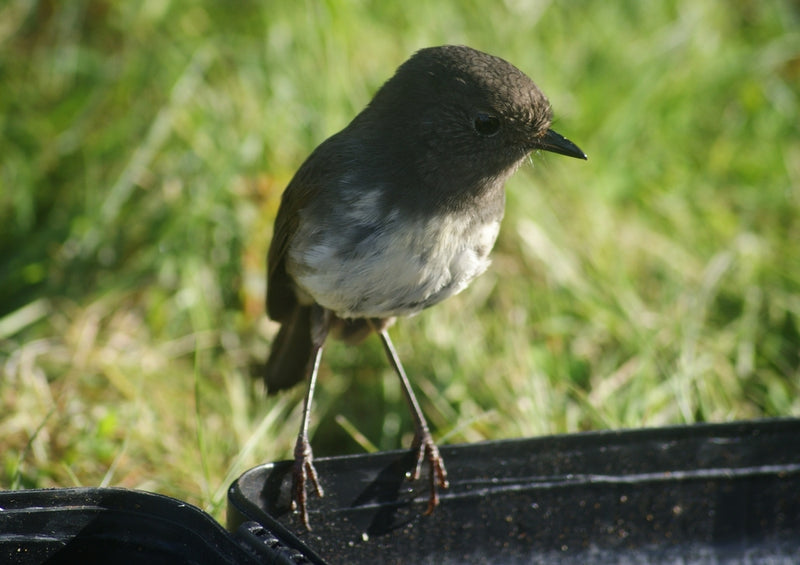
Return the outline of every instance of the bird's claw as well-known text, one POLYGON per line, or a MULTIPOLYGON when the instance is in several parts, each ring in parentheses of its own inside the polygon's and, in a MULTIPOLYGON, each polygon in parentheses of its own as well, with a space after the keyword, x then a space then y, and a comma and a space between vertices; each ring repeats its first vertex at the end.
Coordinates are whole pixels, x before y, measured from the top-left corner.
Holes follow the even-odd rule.
POLYGON ((308 513, 307 502, 306 483, 310 481, 318 497, 324 496, 324 492, 319 482, 319 478, 313 463, 313 454, 307 437, 298 436, 294 454, 294 463, 292 471, 293 482, 292 489, 292 500, 291 509, 299 513, 302 525, 307 531, 311 530, 308 513))
POLYGON ((445 489, 449 487, 444 461, 430 433, 427 429, 422 429, 417 432, 412 447, 416 452, 416 461, 414 469, 410 476, 412 480, 420 479, 422 464, 426 459, 430 465, 430 477, 429 482, 430 494, 428 506, 424 514, 430 515, 439 503, 438 488, 445 489))

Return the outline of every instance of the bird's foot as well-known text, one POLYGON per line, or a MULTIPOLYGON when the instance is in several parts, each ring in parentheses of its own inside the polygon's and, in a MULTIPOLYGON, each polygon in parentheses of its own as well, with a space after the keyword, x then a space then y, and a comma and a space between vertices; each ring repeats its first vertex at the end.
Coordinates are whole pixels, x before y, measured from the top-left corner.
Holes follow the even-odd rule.
POLYGON ((423 461, 427 460, 430 465, 430 477, 429 481, 430 489, 430 495, 427 510, 426 508, 425 515, 430 515, 439 503, 438 488, 445 489, 449 487, 444 461, 439 452, 428 429, 424 428, 417 430, 411 449, 416 451, 416 461, 414 469, 410 476, 411 480, 417 480, 421 475, 421 470, 423 461))
POLYGON ((292 471, 293 482, 292 491, 292 510, 299 513, 302 525, 306 530, 311 531, 307 507, 306 484, 309 480, 318 497, 322 497, 324 493, 319 481, 318 475, 313 463, 313 453, 308 438, 302 434, 297 437, 294 453, 294 463, 292 471))

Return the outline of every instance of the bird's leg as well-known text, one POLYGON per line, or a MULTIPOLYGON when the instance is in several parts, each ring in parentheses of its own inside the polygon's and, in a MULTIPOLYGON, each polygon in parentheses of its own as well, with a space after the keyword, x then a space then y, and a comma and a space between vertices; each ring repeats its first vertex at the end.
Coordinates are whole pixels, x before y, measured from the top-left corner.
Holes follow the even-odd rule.
POLYGON ((428 506, 425 514, 430 514, 439 503, 438 488, 448 488, 447 474, 443 460, 429 430, 427 423, 391 340, 386 329, 376 329, 381 338, 384 349, 389 360, 400 379, 405 397, 415 424, 415 434, 412 449, 416 451, 416 463, 411 478, 415 480, 421 476, 421 467, 423 460, 427 460, 431 466, 430 483, 430 496, 428 506))
POLYGON ((307 530, 311 531, 307 508, 306 481, 310 481, 317 495, 322 497, 324 493, 319 481, 317 472, 313 464, 313 455, 308 436, 312 400, 322 353, 323 345, 329 329, 330 316, 329 312, 315 305, 311 312, 311 326, 312 350, 309 379, 303 406, 302 420, 294 451, 294 463, 292 473, 293 480, 292 491, 292 509, 299 512, 302 524, 307 530))

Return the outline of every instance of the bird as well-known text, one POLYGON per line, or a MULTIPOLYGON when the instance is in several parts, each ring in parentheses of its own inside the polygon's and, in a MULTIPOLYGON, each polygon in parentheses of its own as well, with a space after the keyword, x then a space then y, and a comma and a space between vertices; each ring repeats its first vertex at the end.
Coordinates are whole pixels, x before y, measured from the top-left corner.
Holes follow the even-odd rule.
POLYGON ((263 375, 268 395, 306 381, 301 424, 295 445, 292 472, 292 506, 305 530, 310 530, 307 487, 322 497, 324 492, 314 465, 309 433, 312 400, 324 345, 329 337, 354 345, 376 332, 389 362, 399 378, 414 424, 415 463, 409 477, 419 479, 424 461, 430 465, 428 515, 439 503, 438 491, 449 487, 447 470, 388 332, 396 318, 414 315, 461 291, 490 265, 489 254, 497 238, 505 205, 505 182, 534 151, 546 151, 586 160, 583 150, 550 128, 553 115, 549 101, 528 76, 504 59, 463 45, 446 45, 421 49, 399 66, 360 113, 344 128, 318 145, 297 170, 282 195, 267 256, 267 315, 281 325, 271 344, 263 375))

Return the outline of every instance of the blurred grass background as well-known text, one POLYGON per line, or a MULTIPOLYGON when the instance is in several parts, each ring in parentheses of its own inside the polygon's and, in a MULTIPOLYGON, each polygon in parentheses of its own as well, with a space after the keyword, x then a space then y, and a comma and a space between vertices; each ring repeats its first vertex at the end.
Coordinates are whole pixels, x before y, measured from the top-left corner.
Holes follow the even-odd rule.
MULTIPOLYGON (((461 295, 396 326, 392 333, 437 438, 452 443, 587 430, 800 415, 800 9, 791 1, 546 2, 540 1, 402 3, 386 2, 47 1, 6 0, 0 11, 0 488, 112 485, 158 491, 200 506, 221 518, 228 483, 255 464, 289 457, 299 422, 300 389, 268 399, 248 367, 264 356, 277 327, 263 315, 265 256, 281 192, 300 163, 318 143, 348 123, 401 62, 419 47, 459 42, 504 57, 533 77, 555 107, 555 129, 581 146, 591 158, 586 162, 539 154, 508 183, 508 211, 490 270, 461 295)), ((313 418, 316 455, 408 447, 412 429, 400 391, 375 338, 356 348, 333 344, 327 348, 313 418)))

